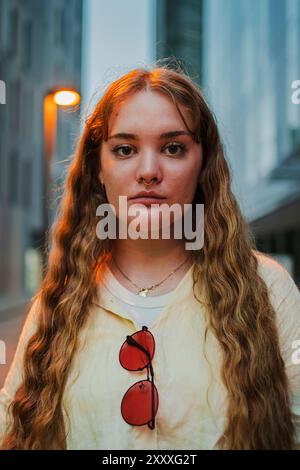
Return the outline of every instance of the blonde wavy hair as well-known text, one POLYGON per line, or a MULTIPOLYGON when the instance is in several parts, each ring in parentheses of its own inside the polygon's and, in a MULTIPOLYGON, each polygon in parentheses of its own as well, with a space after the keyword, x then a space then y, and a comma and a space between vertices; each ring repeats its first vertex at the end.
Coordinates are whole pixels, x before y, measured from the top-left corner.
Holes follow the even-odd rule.
POLYGON ((111 251, 111 240, 99 240, 95 235, 97 207, 107 200, 99 181, 101 141, 108 138, 108 123, 111 112, 129 96, 146 89, 163 93, 172 99, 186 126, 179 104, 191 114, 194 125, 193 138, 202 145, 204 158, 194 202, 205 204, 205 237, 203 249, 193 252, 195 263, 193 272, 194 286, 201 286, 207 300, 206 306, 210 328, 220 344, 222 355, 221 375, 228 392, 227 419, 224 431, 218 442, 219 447, 225 449, 294 449, 295 432, 290 409, 287 378, 280 350, 274 310, 270 302, 267 286, 259 275, 254 238, 231 190, 231 177, 215 118, 198 86, 180 67, 157 64, 150 68, 138 68, 130 71, 110 85, 87 120, 68 171, 65 188, 52 234, 52 247, 49 251, 48 264, 37 295, 40 302, 37 328, 26 346, 24 357, 24 378, 8 408, 12 417, 10 427, 2 442, 1 449, 67 449, 67 440, 62 405, 64 389, 79 342, 79 334, 87 322, 98 292, 97 270, 105 255, 111 251))

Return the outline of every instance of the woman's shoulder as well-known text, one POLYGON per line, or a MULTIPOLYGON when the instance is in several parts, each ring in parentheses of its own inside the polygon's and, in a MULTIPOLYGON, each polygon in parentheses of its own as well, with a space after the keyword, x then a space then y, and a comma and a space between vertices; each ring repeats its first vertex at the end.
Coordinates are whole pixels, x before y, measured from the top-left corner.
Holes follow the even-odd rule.
POLYGON ((283 356, 289 364, 294 350, 300 340, 300 292, 294 280, 286 268, 269 255, 260 252, 256 252, 258 263, 258 271, 260 275, 264 280, 268 288, 270 300, 276 315, 276 320, 283 356))
POLYGON ((287 269, 274 258, 270 255, 259 251, 254 251, 258 262, 258 272, 265 282, 270 292, 273 303, 277 306, 281 304, 287 297, 295 299, 299 304, 300 300, 300 292, 293 278, 287 269))
POLYGON ((254 253, 258 261, 258 268, 261 274, 263 274, 268 280, 273 281, 279 277, 286 277, 288 273, 287 269, 274 258, 270 255, 261 251, 253 250, 254 253))
POLYGON ((38 322, 40 314, 41 314, 41 294, 40 292, 30 298, 30 302, 25 319, 24 327, 30 329, 35 328, 38 322))

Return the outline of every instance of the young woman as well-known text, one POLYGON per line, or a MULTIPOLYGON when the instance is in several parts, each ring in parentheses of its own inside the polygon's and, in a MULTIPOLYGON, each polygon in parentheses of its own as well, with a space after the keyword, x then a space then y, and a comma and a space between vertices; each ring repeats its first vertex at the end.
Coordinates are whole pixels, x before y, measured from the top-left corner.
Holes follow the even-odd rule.
MULTIPOLYGON (((181 71, 165 66, 150 69, 134 69, 111 84, 87 121, 67 176, 66 187, 55 227, 46 273, 27 317, 12 365, 0 395, 1 435, 2 449, 293 449, 299 445, 300 385, 300 366, 296 349, 300 336, 300 293, 288 272, 272 258, 256 250, 254 239, 231 190, 231 179, 215 119, 198 87, 181 71), (188 250, 184 238, 162 238, 159 224, 160 237, 136 238, 118 236, 100 239, 96 230, 99 219, 97 208, 106 202, 114 206, 118 227, 121 221, 120 196, 127 196, 128 210, 135 204, 143 204, 142 219, 158 210, 151 204, 191 204, 195 215, 196 204, 204 204, 204 242, 201 248, 188 250)), ((128 225, 133 222, 132 213, 127 221, 128 225)))

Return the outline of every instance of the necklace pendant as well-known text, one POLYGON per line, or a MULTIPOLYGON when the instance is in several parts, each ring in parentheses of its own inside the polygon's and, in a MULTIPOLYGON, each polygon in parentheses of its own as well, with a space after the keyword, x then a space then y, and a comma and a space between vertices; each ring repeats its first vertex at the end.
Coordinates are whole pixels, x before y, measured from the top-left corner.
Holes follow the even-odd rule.
POLYGON ((148 294, 149 290, 147 288, 143 288, 139 290, 138 295, 143 296, 141 297, 146 297, 148 294))

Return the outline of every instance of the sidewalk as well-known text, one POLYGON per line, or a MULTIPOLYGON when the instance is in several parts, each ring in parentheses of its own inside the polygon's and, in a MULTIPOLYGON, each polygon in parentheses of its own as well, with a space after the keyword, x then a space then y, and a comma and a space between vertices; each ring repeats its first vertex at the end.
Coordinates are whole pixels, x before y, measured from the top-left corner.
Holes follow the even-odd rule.
POLYGON ((0 364, 0 388, 2 388, 16 349, 18 341, 22 328, 24 322, 27 314, 30 300, 22 305, 9 311, 5 312, 5 315, 2 314, 0 318, 0 340, 5 341, 6 351, 6 364, 0 364))

